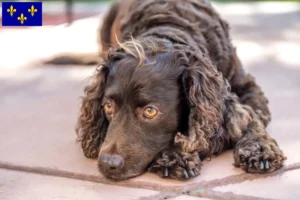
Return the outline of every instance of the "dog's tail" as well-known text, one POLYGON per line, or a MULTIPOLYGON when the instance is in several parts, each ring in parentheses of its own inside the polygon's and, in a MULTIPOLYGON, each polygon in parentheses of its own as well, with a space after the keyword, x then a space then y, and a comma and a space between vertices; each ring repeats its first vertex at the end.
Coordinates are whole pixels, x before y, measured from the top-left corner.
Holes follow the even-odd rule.
POLYGON ((63 65, 96 65, 100 63, 101 62, 101 58, 98 53, 94 52, 96 53, 66 53, 57 55, 53 57, 48 60, 44 61, 44 64, 63 65))

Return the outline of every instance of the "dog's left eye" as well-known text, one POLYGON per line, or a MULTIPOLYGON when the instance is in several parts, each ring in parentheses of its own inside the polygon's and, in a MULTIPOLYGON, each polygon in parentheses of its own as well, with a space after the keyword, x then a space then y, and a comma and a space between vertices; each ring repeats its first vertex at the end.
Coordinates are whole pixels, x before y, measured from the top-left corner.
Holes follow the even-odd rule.
POLYGON ((144 117, 146 117, 152 119, 158 114, 158 110, 152 107, 146 107, 144 110, 143 115, 144 113, 144 117))
POLYGON ((106 113, 111 114, 112 114, 113 110, 112 105, 111 103, 106 103, 104 104, 104 108, 106 112, 106 113))

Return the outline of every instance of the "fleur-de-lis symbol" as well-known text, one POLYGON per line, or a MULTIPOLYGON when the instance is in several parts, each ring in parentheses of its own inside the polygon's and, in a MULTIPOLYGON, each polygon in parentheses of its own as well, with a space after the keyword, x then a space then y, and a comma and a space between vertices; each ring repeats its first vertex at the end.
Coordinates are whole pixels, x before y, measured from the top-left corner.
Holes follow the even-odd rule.
POLYGON ((18 20, 19 20, 22 25, 26 19, 27 21, 27 17, 25 16, 24 16, 23 12, 18 18, 18 20))
POLYGON ((28 9, 28 13, 29 11, 33 17, 35 13, 35 12, 39 11, 32 5, 30 9, 28 9))
POLYGON ((11 13, 10 14, 10 16, 13 16, 14 12, 16 12, 16 9, 11 5, 9 9, 7 9, 7 12, 11 13))

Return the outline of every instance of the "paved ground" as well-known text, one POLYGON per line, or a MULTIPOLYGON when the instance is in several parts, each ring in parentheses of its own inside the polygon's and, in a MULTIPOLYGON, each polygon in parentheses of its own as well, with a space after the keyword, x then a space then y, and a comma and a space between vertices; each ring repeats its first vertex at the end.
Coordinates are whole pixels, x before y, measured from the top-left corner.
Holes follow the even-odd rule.
POLYGON ((232 166, 232 151, 228 151, 204 164, 201 176, 187 182, 183 182, 161 179, 155 175, 147 173, 134 179, 117 183, 106 179, 97 172, 96 162, 85 158, 75 140, 74 126, 79 105, 79 99, 86 78, 93 73, 94 68, 43 66, 37 62, 60 52, 93 52, 98 49, 95 45, 97 25, 101 21, 99 16, 77 21, 69 29, 63 26, 49 26, 37 29, 16 30, 0 29, 0 53, 1 57, 0 64, 0 134, 2 138, 0 142, 0 199, 10 200, 61 199, 170 199, 182 200, 207 199, 300 199, 300 127, 299 123, 300 115, 299 103, 300 99, 300 7, 293 4, 277 5, 273 4, 235 5, 215 5, 231 25, 233 41, 247 70, 254 74, 269 98, 274 120, 267 130, 278 142, 288 157, 286 164, 283 169, 269 175, 250 175, 232 166))

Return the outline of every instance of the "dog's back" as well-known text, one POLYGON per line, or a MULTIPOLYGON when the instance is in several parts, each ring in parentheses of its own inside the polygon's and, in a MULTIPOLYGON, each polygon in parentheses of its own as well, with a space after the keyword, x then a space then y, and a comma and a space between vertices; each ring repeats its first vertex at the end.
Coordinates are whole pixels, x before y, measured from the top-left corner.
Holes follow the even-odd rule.
POLYGON ((128 0, 126 1, 117 1, 114 3, 104 19, 103 26, 101 30, 101 40, 103 51, 107 51, 109 47, 117 45, 117 39, 121 42, 128 40, 132 37, 139 39, 150 35, 168 39, 174 43, 184 44, 188 46, 194 51, 198 51, 202 54, 208 55, 221 72, 229 79, 232 74, 232 59, 235 55, 234 49, 231 44, 228 32, 228 26, 226 22, 220 18, 218 14, 213 8, 209 2, 205 0, 143 0, 128 0))

